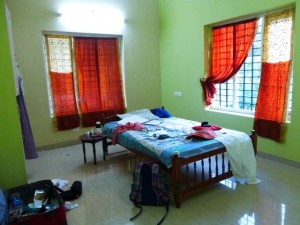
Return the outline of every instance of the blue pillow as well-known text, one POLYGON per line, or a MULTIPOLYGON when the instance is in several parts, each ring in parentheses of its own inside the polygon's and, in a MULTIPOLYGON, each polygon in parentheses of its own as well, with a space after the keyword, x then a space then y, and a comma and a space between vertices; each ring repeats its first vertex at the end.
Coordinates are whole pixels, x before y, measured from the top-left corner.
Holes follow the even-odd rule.
POLYGON ((172 116, 167 110, 160 108, 156 108, 150 111, 152 112, 152 113, 160 118, 168 118, 172 116))

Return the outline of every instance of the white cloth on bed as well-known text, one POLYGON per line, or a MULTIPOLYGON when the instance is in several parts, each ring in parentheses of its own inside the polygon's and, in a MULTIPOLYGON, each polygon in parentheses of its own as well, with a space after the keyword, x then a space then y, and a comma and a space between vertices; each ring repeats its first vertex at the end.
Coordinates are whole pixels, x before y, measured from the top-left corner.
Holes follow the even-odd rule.
POLYGON ((252 143, 251 138, 246 134, 242 132, 237 131, 223 128, 219 131, 216 131, 217 135, 216 139, 223 143, 227 150, 232 172, 236 180, 241 183, 256 184, 260 182, 260 180, 256 178, 256 161, 252 143))

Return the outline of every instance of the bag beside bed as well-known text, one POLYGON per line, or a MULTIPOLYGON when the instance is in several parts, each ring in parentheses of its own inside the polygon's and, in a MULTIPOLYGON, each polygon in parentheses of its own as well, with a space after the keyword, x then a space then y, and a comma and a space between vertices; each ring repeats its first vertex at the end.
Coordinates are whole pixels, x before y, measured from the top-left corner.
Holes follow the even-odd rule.
POLYGON ((143 209, 141 205, 156 206, 165 206, 165 214, 158 224, 161 224, 164 220, 169 210, 169 194, 166 175, 162 172, 158 164, 147 162, 140 162, 136 167, 133 176, 133 183, 131 186, 131 191, 129 197, 129 199, 133 202, 135 206, 141 210, 134 217, 130 218, 131 222, 133 220, 141 214, 143 209))

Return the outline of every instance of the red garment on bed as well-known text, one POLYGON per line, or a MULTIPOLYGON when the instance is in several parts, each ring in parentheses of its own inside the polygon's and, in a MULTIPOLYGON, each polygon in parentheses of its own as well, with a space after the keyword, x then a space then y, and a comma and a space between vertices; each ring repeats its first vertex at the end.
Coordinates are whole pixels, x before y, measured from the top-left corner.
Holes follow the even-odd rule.
POLYGON ((135 123, 127 122, 129 123, 127 123, 123 125, 119 125, 115 131, 114 132, 113 141, 112 139, 112 144, 117 144, 117 140, 119 132, 120 133, 122 133, 129 130, 142 130, 144 129, 144 125, 141 125, 143 124, 137 122, 135 123))
POLYGON ((214 130, 212 131, 217 130, 219 130, 223 128, 217 125, 211 125, 207 127, 200 126, 196 126, 192 127, 193 129, 197 131, 202 130, 214 130))
POLYGON ((223 128, 221 127, 216 125, 212 125, 210 126, 206 126, 208 127, 202 126, 196 126, 192 127, 196 132, 190 134, 185 138, 189 139, 193 138, 204 139, 214 139, 216 137, 215 130, 219 130, 223 128))

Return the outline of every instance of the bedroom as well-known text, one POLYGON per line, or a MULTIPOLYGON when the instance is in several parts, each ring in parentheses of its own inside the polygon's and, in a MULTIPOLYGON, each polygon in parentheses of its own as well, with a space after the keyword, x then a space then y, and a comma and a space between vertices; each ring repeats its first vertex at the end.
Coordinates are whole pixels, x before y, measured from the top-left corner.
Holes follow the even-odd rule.
MULTIPOLYGON (((239 129, 249 133, 254 123, 252 118, 206 111, 202 103, 202 98, 199 80, 204 74, 204 33, 203 26, 209 24, 241 16, 260 13, 299 3, 299 1, 251 1, 251 5, 245 1, 238 1, 231 0, 225 5, 220 1, 175 1, 145 1, 127 0, 129 1, 114 1, 114 5, 124 13, 125 20, 123 33, 124 37, 124 46, 127 106, 131 110, 147 107, 148 108, 164 105, 176 116, 199 120, 204 119, 234 129, 239 129), (182 97, 174 97, 174 91, 182 91, 182 97)), ((72 143, 79 135, 87 130, 76 130, 65 132, 54 132, 50 116, 46 86, 44 59, 41 42, 41 31, 62 30, 66 31, 57 21, 57 13, 59 9, 59 1, 23 1, 10 0, 6 1, 11 13, 16 55, 24 78, 24 86, 28 109, 36 143, 39 149, 45 149, 67 143, 72 143)), ((13 96, 6 96, 3 103, 7 106, 7 112, 1 112, 1 118, 10 118, 1 122, 1 151, 1 185, 8 187, 27 182, 27 178, 21 140, 13 137, 20 132, 16 114, 13 96), (10 176, 15 177, 14 181, 8 182, 10 176)), ((300 162, 298 151, 299 142, 297 132, 300 122, 299 112, 300 108, 298 100, 300 80, 296 75, 294 81, 292 123, 289 124, 286 143, 280 144, 260 138, 258 149, 263 153, 267 153, 285 160, 300 162)), ((294 58, 295 62, 299 61, 299 30, 296 29, 294 58)), ((1 85, 1 92, 8 90, 12 95, 13 87, 11 77, 7 75, 7 86, 3 89, 1 85)), ((296 25, 299 24, 299 10, 296 6, 296 25)), ((294 71, 295 76, 300 69, 299 64, 294 64, 294 71)), ((94 31, 76 30, 78 32, 92 32, 94 31)), ((1 23, 5 25, 4 17, 1 23)), ((104 4, 109 1, 100 1, 104 4)), ((10 60, 4 54, 5 59, 10 60)))

